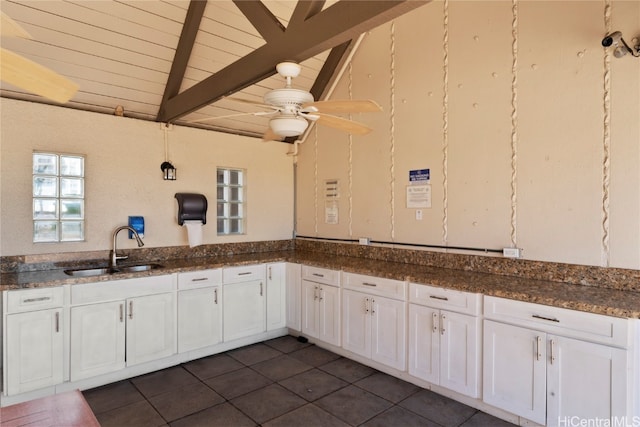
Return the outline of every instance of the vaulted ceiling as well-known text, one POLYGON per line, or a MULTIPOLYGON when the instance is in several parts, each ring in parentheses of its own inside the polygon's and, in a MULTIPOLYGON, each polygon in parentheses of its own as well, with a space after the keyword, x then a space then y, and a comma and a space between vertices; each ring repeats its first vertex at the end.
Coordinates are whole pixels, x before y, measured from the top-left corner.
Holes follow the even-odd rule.
MULTIPOLYGON (((251 136, 261 137, 268 126, 268 118, 242 114, 256 111, 256 106, 226 98, 230 95, 259 103, 267 91, 284 86, 284 81, 275 71, 276 64, 283 61, 298 62, 303 70, 293 82, 293 87, 311 92, 316 100, 326 99, 342 69, 354 52, 361 34, 420 6, 431 0, 299 0, 191 0, 107 0, 97 1, 75 0, 0 0, 0 9, 32 35, 32 40, 2 37, 2 47, 52 69, 77 83, 80 89, 65 106, 75 108, 113 114, 118 106, 123 107, 125 116, 205 128, 251 136)), ((42 102, 50 102, 2 81, 0 88, 0 96, 42 102)))

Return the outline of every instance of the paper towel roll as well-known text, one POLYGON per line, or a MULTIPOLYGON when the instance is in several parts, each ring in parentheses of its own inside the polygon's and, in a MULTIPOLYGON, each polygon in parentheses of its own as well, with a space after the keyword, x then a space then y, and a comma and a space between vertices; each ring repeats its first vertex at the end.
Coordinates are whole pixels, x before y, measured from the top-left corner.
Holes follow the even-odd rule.
POLYGON ((196 220, 190 220, 188 221, 184 221, 184 225, 187 230, 189 245, 191 247, 197 246, 202 244, 202 221, 196 220))

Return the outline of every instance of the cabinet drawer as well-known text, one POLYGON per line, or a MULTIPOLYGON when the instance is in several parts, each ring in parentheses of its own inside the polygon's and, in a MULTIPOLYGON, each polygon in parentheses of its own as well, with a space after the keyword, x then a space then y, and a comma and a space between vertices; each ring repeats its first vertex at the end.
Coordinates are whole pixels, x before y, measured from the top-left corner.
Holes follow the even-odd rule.
POLYGON ((140 296, 169 292, 176 289, 175 275, 164 275, 162 276, 153 276, 133 279, 129 279, 83 284, 79 284, 71 286, 71 304, 74 305, 125 299, 140 296))
POLYGON ((59 307, 63 306, 64 296, 64 292, 62 287, 49 287, 45 288, 39 288, 7 291, 6 295, 7 299, 7 314, 40 310, 59 307))
POLYGON ((178 276, 178 289, 192 289, 218 285, 222 283, 222 269, 207 269, 209 270, 204 270, 179 273, 178 276))
POLYGON ((251 265, 223 268, 223 281, 225 284, 243 282, 255 280, 265 280, 265 264, 258 264, 256 265, 251 265))
POLYGON ((400 300, 406 300, 406 282, 396 280, 358 274, 352 273, 343 273, 343 287, 368 293, 369 294, 378 295, 400 300))
POLYGON ((538 329, 546 332, 612 345, 627 347, 629 343, 629 320, 625 319, 584 312, 489 296, 484 296, 484 313, 487 318, 538 329))
POLYGON ((323 268, 303 265, 302 268, 302 278, 310 281, 336 286, 340 286, 340 271, 336 270, 332 270, 323 268))
POLYGON ((479 315, 481 310, 482 295, 426 285, 414 283, 410 283, 409 288, 409 301, 416 304, 468 314, 475 315, 479 315))

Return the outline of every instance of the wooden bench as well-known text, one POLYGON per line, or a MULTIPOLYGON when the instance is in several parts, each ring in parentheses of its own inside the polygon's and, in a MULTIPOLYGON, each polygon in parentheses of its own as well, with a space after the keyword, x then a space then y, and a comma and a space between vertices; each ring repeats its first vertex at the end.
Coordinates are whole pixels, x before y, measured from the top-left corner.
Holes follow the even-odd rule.
POLYGON ((69 427, 73 426, 84 427, 101 427, 81 392, 78 390, 54 395, 5 407, 0 409, 0 426, 5 427, 32 426, 44 427, 57 426, 69 427))

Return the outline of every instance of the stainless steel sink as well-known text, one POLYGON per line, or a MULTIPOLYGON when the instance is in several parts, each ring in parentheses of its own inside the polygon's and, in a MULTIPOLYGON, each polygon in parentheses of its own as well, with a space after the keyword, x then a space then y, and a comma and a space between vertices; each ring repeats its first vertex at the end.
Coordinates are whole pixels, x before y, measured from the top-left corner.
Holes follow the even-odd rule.
POLYGON ((76 277, 87 277, 113 274, 120 273, 127 273, 142 272, 160 268, 162 268, 162 265, 154 263, 149 264, 144 264, 124 266, 119 266, 115 268, 105 267, 91 268, 69 269, 64 270, 65 274, 76 277))

